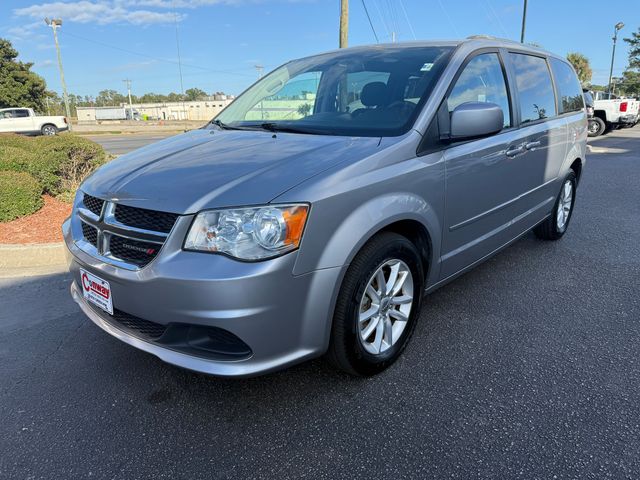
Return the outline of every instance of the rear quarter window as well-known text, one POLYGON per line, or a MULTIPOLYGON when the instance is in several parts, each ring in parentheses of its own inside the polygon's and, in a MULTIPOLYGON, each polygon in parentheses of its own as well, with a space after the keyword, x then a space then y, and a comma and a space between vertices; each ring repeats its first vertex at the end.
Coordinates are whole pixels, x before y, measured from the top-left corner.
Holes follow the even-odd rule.
POLYGON ((579 111, 584 108, 584 104, 581 85, 576 75, 571 67, 564 62, 558 59, 552 58, 550 62, 560 99, 560 113, 565 113, 579 111))

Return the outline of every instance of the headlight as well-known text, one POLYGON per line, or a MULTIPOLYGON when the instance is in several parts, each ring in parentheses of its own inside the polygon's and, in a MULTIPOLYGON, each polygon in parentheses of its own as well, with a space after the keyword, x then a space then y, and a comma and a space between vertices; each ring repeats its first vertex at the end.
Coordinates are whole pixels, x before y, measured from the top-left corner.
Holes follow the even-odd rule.
POLYGON ((243 260, 259 260, 274 257, 298 248, 306 222, 309 206, 304 204, 272 205, 260 207, 204 211, 197 215, 187 235, 184 246, 185 249, 215 253, 222 253, 243 260))

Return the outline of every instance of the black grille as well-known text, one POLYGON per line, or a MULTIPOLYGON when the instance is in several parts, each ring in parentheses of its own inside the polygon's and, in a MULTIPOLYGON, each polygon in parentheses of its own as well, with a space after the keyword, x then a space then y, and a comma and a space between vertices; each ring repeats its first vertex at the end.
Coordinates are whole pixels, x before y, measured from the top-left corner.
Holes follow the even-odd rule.
POLYGON ((170 232, 178 216, 177 214, 132 207, 118 204, 115 209, 115 217, 117 221, 125 225, 143 229, 166 233, 170 232))
POLYGON ((167 330, 167 326, 153 322, 145 320, 141 318, 127 313, 115 308, 113 315, 108 314, 91 303, 90 305, 93 309, 114 324, 119 327, 127 331, 133 335, 143 339, 152 340, 160 338, 167 330))
POLYGON ((143 338, 156 339, 162 336, 165 332, 167 327, 164 325, 145 320, 116 309, 111 317, 112 319, 123 327, 131 331, 136 333, 143 338))
POLYGON ((131 239, 113 235, 111 238, 109 246, 110 254, 114 257, 121 259, 125 261, 139 266, 143 266, 149 263, 157 254, 162 245, 131 239))
POLYGON ((87 194, 84 194, 83 199, 83 203, 86 208, 97 216, 100 216, 103 204, 104 204, 104 200, 102 200, 87 194))
POLYGON ((165 325, 146 320, 114 308, 113 316, 107 313, 92 303, 88 303, 90 307, 104 319, 116 327, 130 334, 143 340, 148 341, 196 356, 224 360, 229 360, 245 358, 253 353, 250 347, 239 338, 230 332, 216 327, 209 327, 180 323, 172 323, 165 325))
POLYGON ((82 230, 84 239, 95 247, 97 248, 97 232, 96 228, 87 224, 82 221, 82 230))

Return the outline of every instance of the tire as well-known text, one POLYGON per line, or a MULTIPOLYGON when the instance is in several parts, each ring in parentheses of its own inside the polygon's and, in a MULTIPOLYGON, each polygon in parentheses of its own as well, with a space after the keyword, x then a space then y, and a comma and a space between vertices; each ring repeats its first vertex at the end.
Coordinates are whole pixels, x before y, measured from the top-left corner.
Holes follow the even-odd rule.
POLYGON ((56 126, 51 124, 46 124, 41 127, 41 131, 42 135, 47 136, 52 136, 57 134, 58 130, 56 126))
POLYGON ((588 120, 588 137, 597 137, 601 135, 605 131, 606 127, 605 122, 601 119, 597 117, 593 117, 588 120))
POLYGON ((556 200, 552 214, 548 218, 533 229, 534 232, 537 237, 544 240, 558 240, 566 233, 571 219, 575 204, 577 183, 575 174, 572 169, 563 180, 561 189, 556 200), (567 205, 567 191, 566 193, 567 184, 571 185, 570 196, 570 203, 567 205), (560 208, 562 208, 564 213, 560 214, 560 208), (561 215, 563 219, 561 223, 560 219, 561 215))
POLYGON ((352 375, 370 376, 381 372, 395 362, 406 346, 415 328, 420 309, 424 286, 424 267, 416 246, 403 236, 390 232, 383 232, 372 238, 358 253, 347 270, 338 295, 333 321, 329 348, 326 357, 336 367, 352 375), (391 282, 393 291, 403 277, 404 281, 398 294, 381 295, 380 283, 391 282), (387 274, 382 282, 377 281, 378 269, 387 274), (359 321, 372 311, 378 312, 369 320, 359 321), (396 267, 398 283, 392 282, 391 278, 396 267), (378 296, 377 304, 373 299, 369 285, 378 296), (369 337, 362 339, 369 328, 373 328, 369 337), (373 352, 379 344, 378 354, 373 352), (380 343, 376 342, 380 331, 380 343), (406 301, 411 296, 411 302, 406 301))

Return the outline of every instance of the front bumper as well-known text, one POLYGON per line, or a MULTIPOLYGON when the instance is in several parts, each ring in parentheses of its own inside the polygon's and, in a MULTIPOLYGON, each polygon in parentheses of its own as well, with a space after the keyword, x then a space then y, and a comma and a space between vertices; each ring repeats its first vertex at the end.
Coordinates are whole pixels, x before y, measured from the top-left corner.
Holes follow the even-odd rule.
POLYGON ((328 345, 335 294, 346 267, 324 269, 297 276, 292 274, 297 252, 263 262, 241 262, 219 255, 183 251, 170 238, 155 259, 144 268, 134 271, 120 268, 93 257, 78 248, 74 242, 68 221, 62 226, 68 251, 69 268, 73 278, 71 294, 86 315, 106 332, 135 347, 150 353, 169 363, 191 370, 219 376, 250 376, 270 372, 322 354, 328 345), (144 340, 111 321, 110 316, 88 304, 79 288, 81 267, 110 282, 114 309, 162 325, 181 324, 222 329, 236 336, 250 347, 252 353, 243 359, 223 360, 192 354, 151 341, 144 340))

